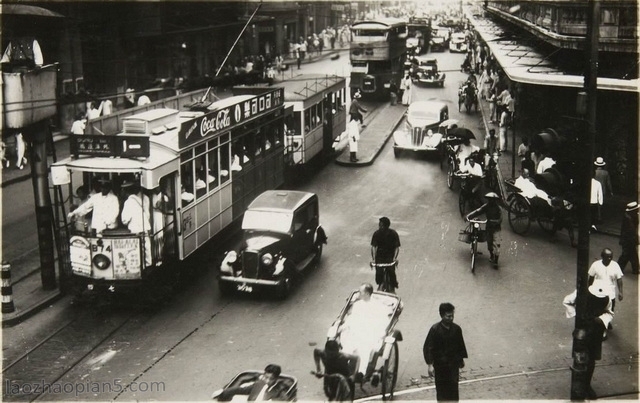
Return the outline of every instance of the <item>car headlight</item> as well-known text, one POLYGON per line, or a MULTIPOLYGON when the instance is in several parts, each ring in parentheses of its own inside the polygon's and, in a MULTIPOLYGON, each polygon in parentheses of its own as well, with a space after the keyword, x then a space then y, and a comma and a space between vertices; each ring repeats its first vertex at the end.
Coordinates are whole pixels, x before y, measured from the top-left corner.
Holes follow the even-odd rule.
POLYGON ((267 253, 263 255, 261 261, 262 259, 262 264, 268 266, 272 264, 273 262, 273 256, 269 253, 267 253))
POLYGON ((478 223, 474 223, 474 228, 478 229, 479 228, 479 224, 478 223))

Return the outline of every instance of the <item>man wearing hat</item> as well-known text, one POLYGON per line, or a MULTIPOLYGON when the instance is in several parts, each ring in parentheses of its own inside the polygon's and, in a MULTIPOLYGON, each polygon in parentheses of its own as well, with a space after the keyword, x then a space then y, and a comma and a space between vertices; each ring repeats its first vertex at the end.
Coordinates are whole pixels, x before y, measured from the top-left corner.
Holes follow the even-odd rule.
MULTIPOLYGON (((591 382, 595 367, 595 361, 600 360, 602 355, 602 343, 604 333, 613 318, 613 312, 611 308, 611 301, 608 295, 607 288, 607 284, 601 281, 595 281, 588 289, 586 312, 584 316, 585 320, 583 324, 585 333, 585 346, 588 360, 587 364, 586 385, 587 397, 590 399, 596 399, 597 395, 591 386, 591 382)), ((577 289, 563 299, 567 318, 571 318, 576 316, 576 309, 577 289)))
POLYGON ((349 110, 349 114, 354 117, 359 121, 362 126, 363 122, 363 116, 361 112, 367 113, 366 112, 368 111, 360 105, 359 100, 361 97, 360 91, 357 91, 354 95, 349 110))
POLYGON ((620 239, 619 244, 621 245, 622 251, 618 260, 618 264, 623 272, 628 262, 631 262, 632 272, 634 274, 639 274, 639 266, 638 247, 639 241, 638 232, 638 228, 640 205, 636 202, 632 202, 627 204, 624 216, 622 222, 620 239))
POLYGON ((466 216, 466 221, 467 221, 483 213, 486 215, 487 221, 486 227, 487 235, 487 244, 490 255, 490 261, 496 269, 497 267, 500 254, 502 211, 499 202, 500 198, 495 192, 490 192, 485 195, 487 202, 477 209, 473 211, 466 216))
MULTIPOLYGON (((604 204, 604 196, 613 196, 613 192, 612 187, 610 176, 608 172, 605 168, 606 163, 602 157, 597 157, 594 163, 595 168, 594 175, 594 179, 600 183, 602 190, 603 200, 604 204)), ((598 214, 598 222, 601 218, 601 214, 598 214)))

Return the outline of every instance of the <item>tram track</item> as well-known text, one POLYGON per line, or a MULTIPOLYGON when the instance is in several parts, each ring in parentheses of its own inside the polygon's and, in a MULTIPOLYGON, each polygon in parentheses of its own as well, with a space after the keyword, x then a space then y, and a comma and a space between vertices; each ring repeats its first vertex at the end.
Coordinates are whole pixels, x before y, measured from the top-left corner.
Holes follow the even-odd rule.
POLYGON ((143 310, 137 309, 105 315, 98 310, 92 309, 81 314, 77 317, 68 321, 42 340, 28 349, 25 353, 3 368, 3 401, 34 401, 46 393, 50 393, 62 378, 79 365, 88 357, 103 346, 111 338, 134 318, 140 315, 143 310))

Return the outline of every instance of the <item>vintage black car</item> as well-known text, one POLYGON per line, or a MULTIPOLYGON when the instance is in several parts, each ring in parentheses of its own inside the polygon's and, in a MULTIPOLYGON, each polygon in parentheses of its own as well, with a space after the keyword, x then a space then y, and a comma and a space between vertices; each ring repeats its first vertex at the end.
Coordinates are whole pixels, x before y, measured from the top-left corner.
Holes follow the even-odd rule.
POLYGON ((270 190, 259 195, 248 207, 242 222, 243 240, 238 250, 227 251, 221 265, 218 280, 221 293, 225 295, 235 291, 252 293, 260 289, 274 289, 278 296, 283 298, 287 297, 295 280, 300 272, 320 259, 324 245, 327 241, 327 237, 319 222, 319 205, 317 195, 307 192, 287 190, 270 190))

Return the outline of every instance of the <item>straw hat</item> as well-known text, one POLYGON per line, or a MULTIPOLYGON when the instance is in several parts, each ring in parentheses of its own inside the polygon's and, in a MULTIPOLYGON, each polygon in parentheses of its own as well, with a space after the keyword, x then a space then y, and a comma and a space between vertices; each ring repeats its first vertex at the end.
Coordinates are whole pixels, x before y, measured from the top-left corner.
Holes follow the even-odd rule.
POLYGON ((601 167, 606 165, 605 161, 604 160, 602 157, 597 157, 594 163, 595 166, 601 167))
POLYGON ((640 205, 636 202, 631 202, 626 205, 626 210, 624 211, 628 212, 638 210, 640 207, 640 205))

